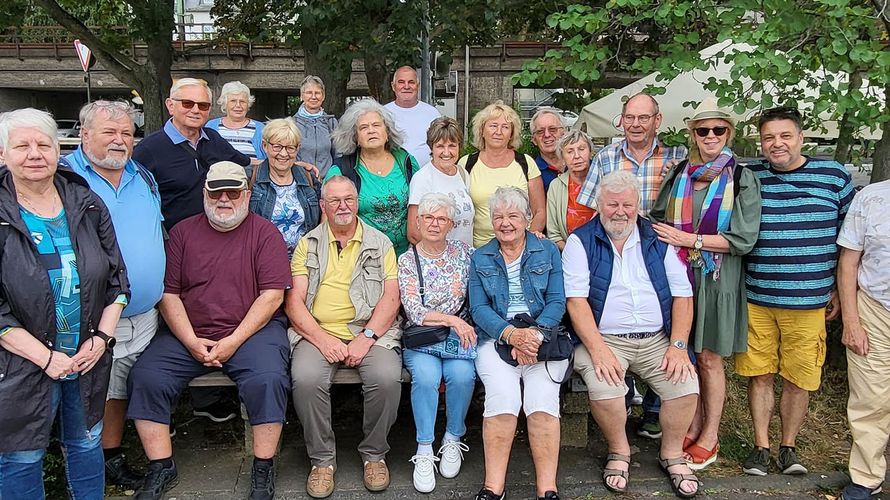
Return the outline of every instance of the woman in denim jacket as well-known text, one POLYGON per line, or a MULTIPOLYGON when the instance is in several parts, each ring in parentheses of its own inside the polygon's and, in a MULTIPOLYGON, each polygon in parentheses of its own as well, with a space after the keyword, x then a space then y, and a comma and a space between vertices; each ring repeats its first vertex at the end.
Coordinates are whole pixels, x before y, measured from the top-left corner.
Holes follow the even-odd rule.
POLYGON ((560 254, 555 244, 528 231, 532 216, 527 195, 516 187, 499 187, 490 200, 490 211, 495 238, 477 250, 471 258, 469 289, 471 313, 479 335, 476 363, 477 372, 486 389, 482 442, 485 449, 485 481, 475 500, 499 500, 504 498, 506 473, 520 407, 525 411, 536 472, 537 498, 549 500, 558 499, 556 477, 560 440, 559 409, 559 384, 554 382, 549 373, 565 373, 569 360, 546 363, 537 361, 537 351, 544 337, 537 329, 513 327, 509 322, 517 314, 528 313, 542 327, 558 326, 565 312, 565 296, 560 254), (518 367, 502 360, 495 348, 496 343, 508 344, 518 367))

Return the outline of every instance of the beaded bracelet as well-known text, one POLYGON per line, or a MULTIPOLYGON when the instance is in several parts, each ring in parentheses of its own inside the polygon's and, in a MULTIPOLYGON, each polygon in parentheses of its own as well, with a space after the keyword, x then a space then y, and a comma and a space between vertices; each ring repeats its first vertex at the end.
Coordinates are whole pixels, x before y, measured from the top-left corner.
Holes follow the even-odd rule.
POLYGON ((51 363, 53 357, 54 351, 52 350, 50 350, 50 354, 45 366, 43 368, 44 373, 47 370, 51 363))

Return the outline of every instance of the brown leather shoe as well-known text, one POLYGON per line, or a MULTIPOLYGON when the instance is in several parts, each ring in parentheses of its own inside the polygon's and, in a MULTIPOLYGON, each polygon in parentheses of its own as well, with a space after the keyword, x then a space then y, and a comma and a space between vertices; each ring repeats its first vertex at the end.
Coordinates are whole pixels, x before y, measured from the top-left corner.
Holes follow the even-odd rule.
POLYGON ((309 496, 316 498, 325 498, 331 495, 334 490, 334 468, 331 464, 330 466, 322 467, 313 466, 306 483, 306 490, 309 496))
POLYGON ((390 483, 390 476, 388 468, 383 460, 378 461, 369 461, 364 463, 364 472, 363 477, 364 485, 370 492, 378 492, 387 489, 390 483))

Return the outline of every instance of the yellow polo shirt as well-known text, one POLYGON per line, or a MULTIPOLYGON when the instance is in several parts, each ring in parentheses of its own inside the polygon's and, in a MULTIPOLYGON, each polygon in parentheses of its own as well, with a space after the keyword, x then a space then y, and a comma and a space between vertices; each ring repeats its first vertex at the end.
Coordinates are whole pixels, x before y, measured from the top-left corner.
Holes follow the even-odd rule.
MULTIPOLYGON (((346 325, 355 319, 355 310, 349 296, 350 282, 359 256, 362 234, 362 225, 359 224, 354 235, 347 243, 346 247, 339 251, 337 241, 328 228, 328 235, 330 243, 328 264, 320 283, 311 312, 321 328, 336 337, 345 340, 351 340, 355 337, 346 325)), ((308 276, 309 272, 306 266, 308 243, 306 238, 302 238, 295 249, 291 264, 291 272, 293 276, 308 276)), ((396 256, 394 251, 391 247, 384 256, 384 268, 385 280, 396 280, 398 275, 396 256)))

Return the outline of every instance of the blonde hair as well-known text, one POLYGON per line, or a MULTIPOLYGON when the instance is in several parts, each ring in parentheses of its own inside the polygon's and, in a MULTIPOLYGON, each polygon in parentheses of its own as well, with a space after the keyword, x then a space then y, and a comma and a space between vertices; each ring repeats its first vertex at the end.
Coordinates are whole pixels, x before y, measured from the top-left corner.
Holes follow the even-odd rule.
POLYGON ((299 147, 301 140, 300 132, 293 118, 289 117, 270 120, 265 126, 262 135, 263 141, 267 143, 276 143, 286 145, 292 145, 299 147))
POLYGON ((726 126, 728 128, 726 141, 725 145, 730 148, 732 145, 735 133, 735 127, 730 121, 720 118, 702 118, 704 119, 694 121, 690 120, 687 123, 687 129, 689 137, 688 142, 688 158, 690 164, 700 164, 704 163, 702 159, 700 151, 696 142, 696 135, 694 130, 699 122, 714 119, 722 121, 726 126))
POLYGON ((510 123, 512 127, 511 138, 508 147, 515 150, 520 148, 522 144, 522 136, 521 138, 522 124, 519 115, 511 107, 506 105, 501 100, 497 100, 480 111, 472 118, 473 146, 480 150, 485 150, 485 144, 483 134, 483 128, 487 122, 494 119, 503 118, 510 123))

